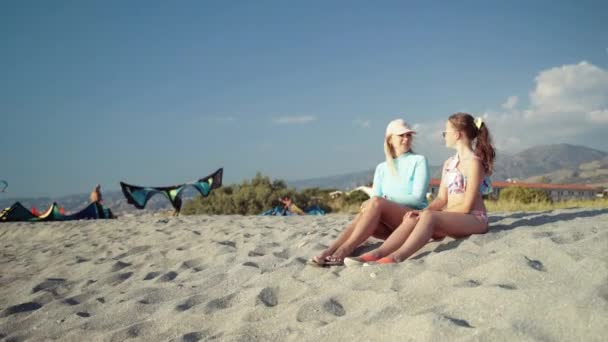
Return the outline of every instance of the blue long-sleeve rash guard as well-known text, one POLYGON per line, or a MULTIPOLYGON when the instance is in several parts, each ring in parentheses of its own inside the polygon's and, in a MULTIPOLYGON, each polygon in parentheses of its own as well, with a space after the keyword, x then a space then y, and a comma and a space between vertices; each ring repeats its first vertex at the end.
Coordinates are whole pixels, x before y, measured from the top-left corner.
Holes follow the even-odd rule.
POLYGON ((394 159, 394 161, 397 172, 395 175, 389 170, 386 162, 380 163, 376 168, 373 183, 373 188, 374 196, 382 197, 399 204, 407 206, 414 209, 424 209, 428 204, 426 196, 430 179, 430 174, 427 161, 424 156, 411 153, 408 152, 394 159))

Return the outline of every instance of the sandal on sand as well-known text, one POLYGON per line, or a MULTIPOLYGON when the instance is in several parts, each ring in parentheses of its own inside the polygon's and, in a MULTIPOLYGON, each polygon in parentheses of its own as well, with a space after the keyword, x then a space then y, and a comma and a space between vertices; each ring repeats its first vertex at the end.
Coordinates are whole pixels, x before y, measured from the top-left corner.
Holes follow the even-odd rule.
POLYGON ((364 265, 362 264, 378 261, 376 260, 380 259, 370 254, 364 254, 358 257, 348 257, 344 259, 344 265, 349 266, 364 265))
POLYGON ((323 267, 336 266, 340 266, 344 265, 344 259, 341 259, 330 255, 323 258, 316 256, 309 260, 309 264, 314 266, 323 267))
POLYGON ((395 264, 397 263, 394 259, 393 257, 383 257, 385 258, 378 259, 376 262, 379 264, 395 264))

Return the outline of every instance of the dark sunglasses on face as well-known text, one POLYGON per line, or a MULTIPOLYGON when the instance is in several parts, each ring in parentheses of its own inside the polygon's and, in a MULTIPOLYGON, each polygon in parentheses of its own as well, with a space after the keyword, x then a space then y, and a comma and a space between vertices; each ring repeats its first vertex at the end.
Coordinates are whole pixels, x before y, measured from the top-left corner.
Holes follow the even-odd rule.
POLYGON ((403 138, 404 137, 410 138, 412 137, 412 133, 406 133, 398 135, 403 138))
POLYGON ((442 133, 442 137, 445 138, 447 134, 448 133, 457 132, 455 131, 443 131, 442 133))

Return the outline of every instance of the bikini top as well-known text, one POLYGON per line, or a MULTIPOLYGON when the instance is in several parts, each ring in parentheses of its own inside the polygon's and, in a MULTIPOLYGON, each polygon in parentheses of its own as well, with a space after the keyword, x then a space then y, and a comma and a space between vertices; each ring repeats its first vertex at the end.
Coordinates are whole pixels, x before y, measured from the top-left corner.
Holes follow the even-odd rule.
MULTIPOLYGON (((464 194, 466 187, 466 177, 457 167, 460 161, 458 153, 456 155, 448 159, 445 169, 443 170, 443 174, 442 178, 446 182, 447 186, 448 194, 464 194)), ((485 176, 483 180, 481 181, 479 190, 482 195, 487 195, 493 192, 491 181, 489 176, 485 176)), ((479 160, 480 158, 476 156, 471 157, 479 160)))

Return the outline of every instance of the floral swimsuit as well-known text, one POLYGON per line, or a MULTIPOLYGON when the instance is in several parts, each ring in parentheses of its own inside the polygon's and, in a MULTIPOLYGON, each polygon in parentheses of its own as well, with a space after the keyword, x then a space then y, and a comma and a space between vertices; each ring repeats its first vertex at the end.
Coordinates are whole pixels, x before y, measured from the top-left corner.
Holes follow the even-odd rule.
MULTIPOLYGON (((464 194, 466 187, 466 177, 457 167, 460 161, 459 155, 457 154, 447 161, 445 169, 444 168, 442 178, 447 186, 448 194, 464 194)), ((480 185, 479 191, 483 195, 491 194, 493 190, 489 176, 485 176, 480 185)), ((488 219, 487 214, 485 210, 472 210, 470 213, 478 218, 483 223, 488 224, 488 219)), ((476 159, 480 159, 478 156, 472 156, 476 159)))

